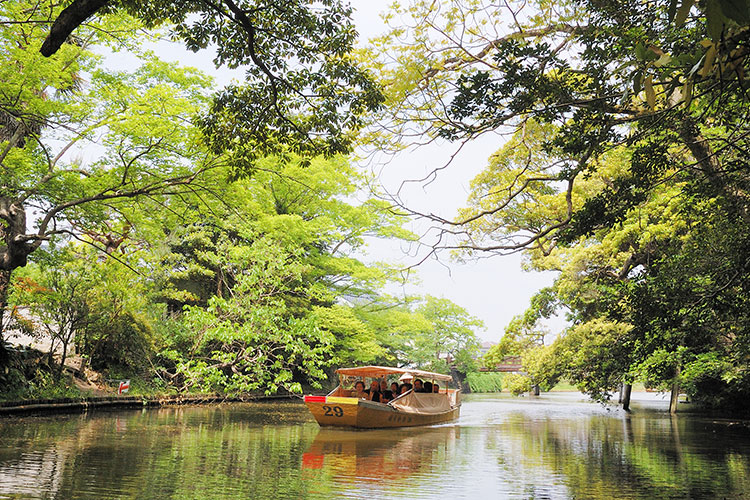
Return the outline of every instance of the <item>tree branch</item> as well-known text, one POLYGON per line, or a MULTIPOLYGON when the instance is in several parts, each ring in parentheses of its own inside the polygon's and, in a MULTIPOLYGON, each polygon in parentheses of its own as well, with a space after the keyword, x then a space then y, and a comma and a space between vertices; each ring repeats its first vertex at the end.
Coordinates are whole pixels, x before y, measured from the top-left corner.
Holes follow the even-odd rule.
POLYGON ((110 3, 110 0, 74 0, 70 5, 63 10, 54 22, 47 37, 41 46, 40 53, 46 57, 55 54, 76 28, 98 11, 110 3))

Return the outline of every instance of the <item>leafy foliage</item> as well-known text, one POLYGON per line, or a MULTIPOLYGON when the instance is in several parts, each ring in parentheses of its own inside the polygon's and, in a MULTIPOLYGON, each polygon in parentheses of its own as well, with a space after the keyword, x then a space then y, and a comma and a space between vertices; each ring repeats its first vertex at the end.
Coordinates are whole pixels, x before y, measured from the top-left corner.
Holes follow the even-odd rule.
POLYGON ((61 7, 57 4, 44 5, 33 2, 2 2, 0 31, 2 80, 0 87, 0 167, 0 289, 0 317, 4 312, 12 272, 27 264, 29 256, 51 239, 65 235, 85 240, 110 254, 122 242, 138 217, 131 217, 138 209, 164 202, 169 197, 189 189, 200 173, 212 167, 215 157, 206 153, 198 130, 191 123, 199 109, 206 104, 210 79, 196 70, 180 68, 163 62, 151 54, 139 52, 137 69, 130 72, 107 71, 90 49, 98 44, 108 46, 117 45, 110 33, 119 31, 125 39, 140 26, 124 14, 93 21, 79 32, 81 39, 62 48, 53 58, 44 58, 37 52, 49 19, 39 20, 37 16, 56 15, 61 7))
POLYGON ((274 1, 222 0, 216 3, 164 0, 145 2, 126 0, 122 2, 75 0, 55 20, 42 51, 46 56, 55 53, 70 33, 77 32, 87 15, 77 17, 88 8, 88 15, 124 11, 152 27, 168 22, 174 37, 182 41, 189 50, 215 49, 215 65, 246 69, 244 81, 230 85, 215 95, 211 107, 202 114, 201 126, 211 150, 229 154, 238 173, 245 173, 254 161, 265 156, 292 153, 309 156, 324 155, 329 156, 348 152, 353 135, 360 128, 362 112, 376 110, 382 102, 382 96, 368 73, 357 65, 350 54, 357 34, 350 20, 351 7, 337 0, 315 3, 299 0, 285 2, 283 6, 274 1))
POLYGON ((447 299, 428 296, 423 298, 415 297, 407 297, 406 304, 384 297, 375 303, 356 309, 358 316, 374 330, 376 338, 385 351, 379 361, 386 365, 395 364, 399 366, 413 365, 426 370, 447 373, 453 365, 465 374, 475 369, 475 360, 480 345, 475 331, 484 327, 483 322, 470 314, 462 307, 447 299))
POLYGON ((290 314, 284 299, 285 295, 306 296, 310 291, 305 288, 301 279, 305 267, 291 255, 287 254, 270 242, 262 239, 252 245, 227 249, 227 258, 221 264, 224 269, 234 273, 232 280, 234 284, 226 297, 214 296, 209 299, 207 307, 190 306, 186 307, 183 323, 194 334, 188 353, 167 352, 176 362, 176 373, 184 382, 185 388, 197 386, 204 390, 234 393, 262 389, 274 393, 281 387, 294 392, 302 392, 299 382, 294 380, 295 373, 300 374, 313 381, 324 377, 323 368, 331 362, 330 348, 333 338, 319 328, 310 316, 296 317, 290 314))
POLYGON ((349 19, 351 8, 337 1, 312 4, 305 2, 205 2, 74 0, 65 4, 3 2, 0 23, 3 65, 0 71, 0 139, 1 187, 0 299, 15 270, 14 304, 32 307, 35 318, 26 322, 30 330, 43 323, 60 338, 73 343, 91 367, 114 374, 153 373, 155 386, 226 393, 300 391, 303 383, 319 386, 331 364, 391 361, 445 368, 448 360, 470 370, 480 322, 454 303, 432 297, 387 311, 393 304, 380 289, 397 275, 389 264, 365 264, 359 257, 369 238, 414 239, 392 207, 363 190, 370 181, 345 158, 366 111, 378 110, 383 98, 368 72, 350 55, 356 35, 349 19), (214 94, 211 80, 198 71, 169 64, 137 46, 135 31, 164 25, 191 50, 216 49, 216 65, 246 69, 246 79, 214 94), (139 65, 131 71, 110 71, 94 51, 100 46, 131 50, 139 65))
POLYGON ((468 383, 472 393, 484 393, 501 392, 503 388, 504 375, 500 373, 480 372, 470 372, 466 374, 466 382, 468 383))
MULTIPOLYGON (((215 315, 221 316, 233 301, 239 300, 238 287, 260 268, 276 269, 280 283, 273 286, 273 307, 243 293, 242 304, 249 314, 261 309, 266 320, 253 328, 268 339, 277 338, 279 346, 303 342, 320 342, 320 357, 325 353, 326 363, 316 358, 310 369, 290 368, 295 380, 274 380, 259 376, 272 370, 258 362, 258 371, 240 370, 232 382, 217 378, 202 386, 235 392, 255 388, 297 388, 300 381, 320 379, 320 368, 336 361, 347 363, 371 362, 383 352, 372 327, 358 316, 351 304, 378 297, 378 288, 393 274, 386 265, 366 265, 353 256, 369 237, 412 237, 400 228, 398 218, 386 211, 383 205, 373 200, 354 203, 350 201, 363 179, 343 158, 316 158, 305 165, 302 159, 267 158, 259 162, 259 169, 253 178, 230 181, 226 170, 216 172, 215 198, 206 208, 196 200, 196 209, 180 210, 183 217, 173 220, 158 221, 156 225, 167 234, 157 272, 160 299, 167 303, 178 325, 165 331, 165 341, 174 352, 163 362, 169 374, 205 380, 213 366, 191 361, 196 351, 194 332, 202 331, 215 315), (279 261, 259 261, 249 256, 235 261, 233 256, 247 251, 251 255, 264 253, 263 247, 279 261), (179 315, 186 306, 189 313, 180 320, 179 315)), ((239 333, 241 323, 249 324, 250 318, 232 319, 226 328, 245 338, 250 334, 239 333)), ((223 348, 236 354, 237 339, 223 348)), ((293 367, 303 363, 290 360, 293 367)))
POLYGON ((392 145, 403 145, 416 135, 466 143, 485 133, 508 133, 510 138, 473 182, 468 207, 449 221, 421 213, 442 226, 438 247, 454 249, 460 258, 525 251, 530 268, 559 272, 554 286, 540 295, 527 314, 510 325, 507 339, 495 350, 499 355, 525 353, 524 366, 537 369, 539 380, 552 380, 562 373, 595 397, 606 398, 612 389, 641 375, 661 387, 680 379, 698 402, 737 408, 743 406, 748 326, 744 309, 748 276, 745 236, 750 210, 748 194, 747 130, 748 2, 666 0, 654 3, 569 1, 495 5, 457 0, 393 8, 400 18, 415 21, 408 29, 398 26, 375 44, 396 46, 399 54, 391 60, 370 52, 373 67, 382 69, 391 113, 385 117, 380 138, 392 145), (573 326, 560 334, 551 349, 535 347, 518 327, 532 333, 538 320, 564 308, 573 326), (696 369, 679 376, 694 361, 696 369))
MULTIPOLYGON (((31 331, 41 334, 52 340, 49 365, 53 365, 52 352, 62 345, 63 353, 60 365, 64 364, 66 351, 73 344, 77 353, 82 356, 90 367, 101 370, 121 368, 143 373, 147 368, 143 363, 153 350, 153 337, 150 306, 144 284, 137 274, 115 259, 99 259, 97 251, 90 247, 68 245, 57 249, 43 249, 36 256, 35 263, 18 273, 14 281, 11 299, 16 306, 26 306, 31 331)), ((121 256, 136 264, 140 255, 121 256)))

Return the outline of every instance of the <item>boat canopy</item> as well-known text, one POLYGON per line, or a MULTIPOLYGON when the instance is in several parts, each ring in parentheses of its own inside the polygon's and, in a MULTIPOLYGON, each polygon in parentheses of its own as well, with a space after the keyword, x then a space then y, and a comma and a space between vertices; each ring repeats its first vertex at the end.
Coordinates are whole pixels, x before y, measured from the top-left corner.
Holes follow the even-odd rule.
POLYGON ((408 374, 415 378, 419 378, 433 380, 451 381, 452 377, 448 375, 420 370, 407 368, 398 368, 378 366, 362 366, 364 367, 342 368, 336 370, 336 373, 343 375, 366 377, 381 377, 394 374, 408 374))

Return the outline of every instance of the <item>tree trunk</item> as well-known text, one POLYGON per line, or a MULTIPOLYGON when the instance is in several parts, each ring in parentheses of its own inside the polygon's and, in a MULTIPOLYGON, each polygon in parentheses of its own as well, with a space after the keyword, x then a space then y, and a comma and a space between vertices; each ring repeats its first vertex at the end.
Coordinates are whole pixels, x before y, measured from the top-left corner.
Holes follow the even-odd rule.
POLYGON ((13 270, 26 265, 28 255, 35 248, 28 244, 26 240, 18 237, 26 234, 26 214, 23 206, 15 200, 7 197, 0 197, 0 368, 6 366, 9 361, 9 355, 5 349, 4 332, 5 322, 7 318, 6 311, 8 304, 8 294, 13 270))
POLYGON ((6 352, 4 337, 4 322, 6 318, 5 314, 7 306, 7 300, 11 275, 13 271, 8 271, 0 269, 0 369, 3 369, 9 363, 9 356, 7 350, 6 352))
POLYGON ((673 383, 670 398, 670 414, 676 414, 678 407, 679 387, 677 383, 673 383))
POLYGON ((70 330, 61 338, 62 351, 60 365, 59 370, 59 374, 62 375, 65 369, 65 363, 67 358, 68 350, 68 344, 70 340, 71 334, 70 330))
MULTIPOLYGON (((39 245, 29 243, 26 237, 26 214, 24 206, 17 200, 6 197, 0 197, 0 271, 8 272, 6 287, 10 280, 10 274, 15 268, 26 266, 28 255, 39 245)), ((7 299, 7 287, 5 297, 7 299)))
POLYGON ((455 366, 451 366, 450 369, 454 384, 460 389, 462 393, 466 394, 471 393, 470 387, 465 381, 465 374, 459 372, 455 366))
POLYGON ((679 385, 680 369, 678 365, 672 387, 670 398, 670 414, 676 414, 678 409, 679 389, 679 385))
POLYGON ((622 397, 622 406, 625 411, 630 411, 630 405, 632 386, 631 384, 625 384, 622 397))

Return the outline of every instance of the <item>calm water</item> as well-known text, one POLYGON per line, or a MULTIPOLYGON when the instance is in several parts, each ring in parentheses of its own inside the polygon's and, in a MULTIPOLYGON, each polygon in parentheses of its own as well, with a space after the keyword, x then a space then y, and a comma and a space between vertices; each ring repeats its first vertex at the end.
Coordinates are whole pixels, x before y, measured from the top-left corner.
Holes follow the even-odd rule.
MULTIPOLYGON (((364 431, 320 429, 301 403, 238 404, 202 407, 176 407, 142 411, 101 412, 85 415, 0 420, 0 498, 98 499, 113 498, 144 499, 384 498, 405 499, 504 498, 527 499, 657 499, 661 498, 750 499, 750 429, 746 423, 684 415, 676 417, 638 407, 632 415, 582 401, 578 395, 556 394, 534 399, 476 396, 466 397, 459 422, 430 428, 364 431)), ((661 401, 647 405, 665 407, 661 401)))

